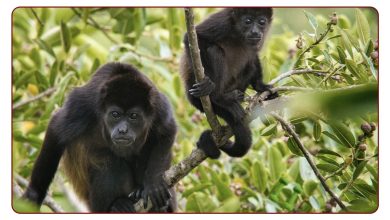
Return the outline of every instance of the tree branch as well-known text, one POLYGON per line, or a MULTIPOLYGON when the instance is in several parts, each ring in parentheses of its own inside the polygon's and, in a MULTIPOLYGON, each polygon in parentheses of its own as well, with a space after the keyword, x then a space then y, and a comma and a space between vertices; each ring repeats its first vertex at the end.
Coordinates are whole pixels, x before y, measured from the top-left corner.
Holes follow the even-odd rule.
MULTIPOLYGON (((16 182, 14 186, 14 192, 17 196, 21 197, 22 196, 22 192, 21 187, 22 185, 25 189, 27 187, 28 183, 28 181, 24 178, 21 176, 17 174, 15 174, 15 178, 16 182)), ((64 212, 63 208, 57 203, 55 201, 51 196, 47 195, 46 194, 45 200, 44 198, 43 204, 49 207, 53 212, 60 213, 64 212)))
POLYGON ((340 207, 342 210, 347 211, 346 207, 333 191, 329 188, 325 181, 324 177, 321 175, 319 171, 310 157, 309 153, 304 146, 299 137, 297 133, 293 130, 292 126, 281 117, 275 113, 271 113, 271 115, 281 123, 284 130, 292 136, 296 142, 299 148, 315 174, 324 188, 328 193, 331 197, 340 207))
MULTIPOLYGON (((205 77, 204 70, 201 60, 200 53, 197 36, 194 23, 194 17, 192 8, 185 8, 185 14, 187 30, 188 37, 189 43, 189 50, 191 58, 196 81, 199 82, 205 77)), ((214 134, 220 134, 221 126, 217 118, 213 112, 211 102, 209 96, 200 97, 201 102, 209 124, 212 129, 214 134)))
POLYGON ((14 105, 12 109, 15 110, 25 105, 40 99, 51 94, 56 91, 56 88, 50 88, 45 91, 29 99, 22 101, 19 102, 14 105))

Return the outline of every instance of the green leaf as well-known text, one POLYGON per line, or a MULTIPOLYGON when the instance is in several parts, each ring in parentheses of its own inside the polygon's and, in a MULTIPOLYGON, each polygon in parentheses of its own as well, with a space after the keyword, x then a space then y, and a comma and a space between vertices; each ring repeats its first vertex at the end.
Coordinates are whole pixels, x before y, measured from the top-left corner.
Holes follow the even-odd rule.
POLYGON ((56 57, 56 56, 52 48, 52 47, 49 46, 46 42, 41 40, 42 39, 36 39, 35 41, 39 46, 42 49, 50 54, 51 56, 56 57))
POLYGON ((314 30, 316 32, 317 32, 318 24, 318 23, 314 15, 311 13, 305 10, 304 9, 304 13, 309 22, 311 26, 314 30))
POLYGON ((210 196, 203 193, 198 192, 194 192, 190 197, 189 195, 186 205, 186 211, 191 212, 210 212, 216 208, 217 207, 215 203, 212 200, 210 196))
POLYGON ((322 160, 323 161, 337 166, 340 167, 340 165, 337 161, 323 155, 318 155, 317 158, 322 160))
POLYGON ((363 12, 359 9, 355 9, 356 21, 357 29, 357 33, 359 37, 363 42, 364 46, 370 39, 370 26, 368 21, 363 12))
POLYGON ((347 207, 350 212, 361 212, 370 213, 375 211, 378 207, 378 206, 376 203, 366 199, 356 199, 351 201, 350 200, 350 205, 348 206, 347 207))
POLYGON ((367 63, 369 65, 370 71, 374 78, 377 79, 377 72, 372 61, 367 55, 363 53, 362 56, 363 54, 364 59, 367 63))
POLYGON ((264 192, 267 188, 268 175, 265 168, 263 164, 258 161, 255 161, 252 166, 251 169, 251 176, 252 176, 251 180, 253 181, 253 185, 257 188, 259 192, 264 193, 264 192))
POLYGON ((277 123, 273 124, 272 124, 266 127, 262 130, 260 135, 263 136, 268 136, 274 133, 275 133, 277 127, 277 123))
POLYGON ((15 79, 14 77, 15 82, 14 85, 16 88, 22 87, 20 86, 27 85, 29 82, 31 77, 32 78, 34 76, 34 72, 33 71, 27 72, 22 71, 17 75, 19 76, 15 79))
POLYGON ((339 167, 333 164, 317 164, 316 167, 321 170, 331 173, 332 173, 338 170, 339 168, 339 167))
POLYGON ((308 180, 303 183, 303 189, 306 196, 311 196, 316 189, 318 185, 318 183, 316 181, 312 180, 308 180))
POLYGON ((232 212, 236 212, 240 210, 240 201, 238 197, 237 196, 233 196, 223 201, 221 206, 213 210, 213 212, 221 213, 232 212))
POLYGON ((372 166, 368 164, 366 166, 367 169, 370 173, 372 177, 376 180, 378 180, 378 170, 372 166))
POLYGON ((278 180, 281 176, 285 169, 285 163, 283 160, 282 155, 279 150, 275 147, 272 147, 268 149, 268 155, 270 174, 271 180, 274 181, 278 180))
POLYGON ((213 171, 211 171, 211 180, 215 186, 217 190, 217 196, 219 200, 224 200, 233 196, 234 195, 230 188, 229 189, 229 185, 222 182, 218 175, 213 171))
POLYGON ((49 87, 49 83, 47 79, 42 73, 38 71, 34 71, 34 74, 39 87, 40 88, 47 89, 49 87))
POLYGON ((300 149, 294 138, 290 137, 289 136, 287 143, 288 148, 289 148, 292 153, 299 156, 303 156, 303 154, 300 149))
POLYGON ((317 119, 315 122, 314 120, 313 129, 313 135, 315 140, 318 141, 320 140, 322 131, 321 125, 319 121, 317 119))
POLYGON ((204 184, 200 184, 194 187, 190 188, 189 189, 184 191, 182 194, 183 197, 187 197, 191 195, 192 193, 202 191, 204 189, 206 189, 213 185, 210 183, 206 183, 204 184))
POLYGON ((344 146, 351 148, 355 146, 356 142, 355 136, 354 135, 351 131, 351 129, 344 124, 340 122, 331 122, 329 124, 337 137, 342 142, 344 146))
POLYGON ((71 46, 71 42, 72 38, 71 39, 71 34, 66 24, 62 20, 61 22, 61 40, 64 50, 66 53, 69 52, 71 46))
POLYGON ((339 54, 340 63, 345 64, 346 56, 346 55, 343 49, 339 46, 337 46, 338 56, 339 54))
POLYGON ((338 138, 333 134, 327 131, 323 131, 323 134, 327 136, 336 142, 341 145, 343 145, 343 144, 340 140, 339 138, 338 138))
POLYGON ((366 56, 370 56, 371 54, 374 50, 374 46, 372 40, 368 40, 370 41, 367 43, 365 52, 366 56))
POLYGON ((333 155, 339 157, 343 157, 341 155, 336 152, 332 151, 328 149, 322 149, 320 150, 319 150, 318 154, 326 154, 333 155))
POLYGON ((346 65, 348 69, 352 74, 354 76, 359 79, 361 78, 358 72, 358 71, 355 61, 348 59, 344 60, 346 61, 346 65))
POLYGON ((54 86, 55 82, 56 79, 59 71, 58 66, 58 62, 56 59, 51 66, 50 71, 50 75, 49 80, 50 86, 54 86))
POLYGON ((362 172, 367 163, 367 161, 361 161, 357 166, 354 171, 353 174, 353 178, 351 179, 356 180, 362 172))
POLYGON ((347 50, 350 56, 353 57, 353 54, 352 47, 351 43, 347 34, 343 29, 339 28, 339 31, 341 35, 340 42, 341 47, 345 50, 347 50))

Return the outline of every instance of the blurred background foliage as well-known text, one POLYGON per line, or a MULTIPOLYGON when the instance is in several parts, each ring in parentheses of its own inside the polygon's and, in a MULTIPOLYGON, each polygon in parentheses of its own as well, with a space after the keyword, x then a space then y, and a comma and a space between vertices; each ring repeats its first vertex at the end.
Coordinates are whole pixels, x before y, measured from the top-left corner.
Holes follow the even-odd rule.
MULTIPOLYGON (((33 163, 38 155, 50 116, 61 107, 67 94, 72 88, 83 85, 100 65, 110 61, 119 61, 133 64, 149 77, 169 99, 174 108, 179 130, 174 147, 174 164, 189 155, 201 132, 209 128, 205 118, 186 101, 178 69, 180 56, 183 50, 182 38, 185 31, 184 10, 179 8, 17 8, 13 13, 13 156, 14 194, 24 189, 25 180, 29 178, 33 163)), ((278 82, 275 86, 292 86, 318 90, 314 99, 305 102, 295 101, 298 106, 316 102, 320 107, 313 111, 297 112, 287 109, 282 111, 285 118, 290 120, 330 187, 353 212, 374 212, 378 205, 378 169, 377 116, 378 18, 377 12, 371 8, 276 8, 273 25, 260 56, 265 70, 265 80, 269 81, 282 73, 295 68, 309 68, 327 71, 323 74, 309 74, 293 76, 278 82), (301 56, 303 50, 315 42, 326 30, 332 12, 337 12, 338 22, 319 44, 301 56)), ((319 212, 340 211, 326 193, 293 140, 271 116, 261 115, 260 119, 252 121, 253 147, 245 157, 236 159, 223 156, 218 160, 206 160, 175 186, 178 193, 179 212, 319 212)), ((59 171, 48 193, 68 212, 76 212, 84 210, 74 197, 63 174, 59 171)), ((194 9, 197 23, 219 9, 213 8, 194 9)), ((32 211, 31 207, 14 196, 13 207, 18 211, 32 211)), ((281 96, 293 96, 293 91, 280 92, 281 96)), ((40 211, 51 212, 45 205, 40 211)))

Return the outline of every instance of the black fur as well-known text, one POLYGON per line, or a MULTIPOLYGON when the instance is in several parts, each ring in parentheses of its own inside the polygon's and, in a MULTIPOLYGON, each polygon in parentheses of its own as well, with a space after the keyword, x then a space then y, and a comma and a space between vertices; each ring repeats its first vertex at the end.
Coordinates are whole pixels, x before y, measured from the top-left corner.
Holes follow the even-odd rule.
MULTIPOLYGON (((240 103, 243 101, 245 90, 250 86, 258 92, 262 92, 271 88, 262 82, 262 70, 258 54, 264 42, 265 36, 270 26, 272 19, 272 8, 229 8, 220 11, 212 15, 196 27, 196 28, 202 63, 207 77, 197 84, 195 81, 191 58, 189 52, 188 38, 187 33, 184 37, 185 53, 182 58, 181 65, 181 72, 186 86, 188 99, 195 107, 202 111, 203 110, 199 97, 209 95, 211 100, 214 113, 223 118, 232 129, 235 137, 235 143, 230 142, 220 148, 229 155, 235 157, 241 157, 246 154, 250 147, 252 142, 251 137, 251 132, 247 124, 244 122, 245 112, 240 103)), ((210 158, 218 158, 220 154, 219 150, 213 140, 209 130, 203 133, 197 144, 210 158)), ((272 94, 269 98, 274 98, 278 94, 272 94)))
POLYGON ((85 86, 74 89, 69 96, 65 104, 51 119, 40 154, 34 165, 30 183, 23 197, 41 205, 58 166, 60 159, 64 155, 64 165, 70 181, 81 198, 86 201, 92 212, 134 212, 133 203, 135 199, 127 196, 133 192, 138 192, 139 197, 146 199, 150 198, 153 204, 152 212, 161 212, 174 211, 176 207, 176 201, 173 189, 169 189, 162 179, 163 172, 169 168, 171 161, 171 151, 177 128, 168 101, 164 95, 160 93, 149 79, 132 66, 119 63, 109 63, 100 68, 85 86), (109 110, 113 105, 123 115, 119 118, 111 118, 109 110), (137 113, 131 114, 132 109, 136 109, 137 113))

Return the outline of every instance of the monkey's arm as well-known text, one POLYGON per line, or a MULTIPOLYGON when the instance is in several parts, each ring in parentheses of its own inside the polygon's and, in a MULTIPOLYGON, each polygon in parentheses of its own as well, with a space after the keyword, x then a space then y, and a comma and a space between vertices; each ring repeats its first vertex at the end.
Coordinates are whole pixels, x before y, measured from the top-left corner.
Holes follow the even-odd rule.
POLYGON ((167 206, 169 201, 172 196, 169 191, 169 187, 166 183, 163 178, 163 173, 169 168, 172 156, 171 150, 174 140, 176 131, 176 127, 168 126, 163 133, 158 134, 157 139, 151 143, 151 150, 148 161, 146 166, 145 177, 143 183, 142 197, 144 201, 144 206, 148 206, 146 205, 149 197, 153 205, 153 209, 158 210, 167 206))
POLYGON ((53 178, 58 167, 59 162, 65 148, 65 142, 60 143, 60 140, 57 128, 59 121, 59 112, 54 116, 49 125, 46 134, 41 151, 34 165, 31 177, 31 180, 23 197, 35 203, 40 207, 46 195, 47 190, 53 178))
MULTIPOLYGON (((261 64, 258 58, 256 58, 254 66, 251 71, 252 76, 251 81, 251 85, 255 91, 256 91, 259 93, 266 91, 270 91, 272 88, 272 86, 264 83, 263 80, 263 72, 261 64)), ((272 93, 265 99, 269 100, 278 97, 278 93, 276 92, 274 93, 272 93)))

